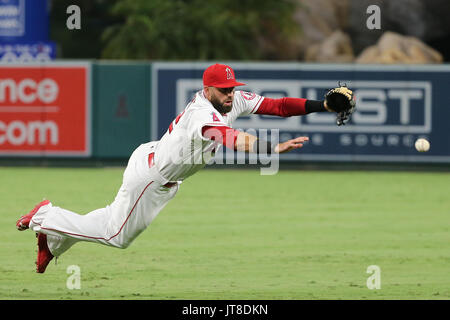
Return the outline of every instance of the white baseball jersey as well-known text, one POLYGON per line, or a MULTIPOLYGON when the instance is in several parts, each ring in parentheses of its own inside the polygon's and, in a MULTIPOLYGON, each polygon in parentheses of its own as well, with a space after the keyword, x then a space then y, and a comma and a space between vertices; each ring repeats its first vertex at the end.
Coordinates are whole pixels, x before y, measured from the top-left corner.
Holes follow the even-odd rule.
POLYGON ((180 115, 171 123, 169 128, 160 141, 154 141, 140 145, 132 154, 123 175, 123 182, 113 202, 106 206, 82 215, 66 209, 55 206, 51 203, 41 207, 32 219, 29 226, 33 231, 47 234, 47 244, 53 256, 59 256, 79 241, 88 241, 121 248, 127 248, 141 232, 151 223, 170 200, 174 197, 178 190, 180 182, 171 186, 167 186, 167 181, 181 181, 205 166, 214 153, 217 142, 206 139, 202 136, 202 127, 207 126, 232 126, 233 121, 239 116, 255 113, 263 100, 261 96, 251 93, 240 91, 235 92, 232 111, 225 115, 221 115, 204 96, 202 91, 196 94, 194 98, 180 115), (154 165, 149 165, 149 156, 154 153, 154 165))
POLYGON ((164 135, 159 142, 156 148, 155 157, 155 164, 163 177, 170 181, 182 181, 202 168, 210 161, 219 146, 217 142, 207 139, 202 136, 202 128, 205 126, 225 126, 232 127, 232 123, 240 116, 245 116, 256 112, 264 98, 256 94, 243 91, 236 91, 234 97, 232 110, 228 113, 223 115, 218 112, 204 95, 203 90, 197 92, 194 98, 187 106, 184 111, 175 118, 164 135))

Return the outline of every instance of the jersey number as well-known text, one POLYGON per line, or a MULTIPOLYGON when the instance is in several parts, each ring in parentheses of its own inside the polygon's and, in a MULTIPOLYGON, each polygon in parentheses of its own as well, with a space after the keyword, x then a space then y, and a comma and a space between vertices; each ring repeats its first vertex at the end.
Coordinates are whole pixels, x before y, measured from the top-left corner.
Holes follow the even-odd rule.
POLYGON ((184 113, 186 111, 184 111, 176 117, 174 121, 172 121, 172 122, 169 126, 168 131, 169 129, 169 134, 173 131, 174 123, 175 125, 177 124, 184 113))

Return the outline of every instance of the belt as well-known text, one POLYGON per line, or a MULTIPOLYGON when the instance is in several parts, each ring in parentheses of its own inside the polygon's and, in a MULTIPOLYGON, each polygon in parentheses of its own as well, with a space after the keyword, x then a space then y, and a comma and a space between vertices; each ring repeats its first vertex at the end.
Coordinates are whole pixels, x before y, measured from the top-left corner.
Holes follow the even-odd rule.
MULTIPOLYGON (((148 163, 150 169, 154 164, 154 152, 153 152, 148 155, 148 163)), ((164 185, 163 186, 167 188, 170 188, 178 184, 176 183, 178 182, 169 182, 164 185)))

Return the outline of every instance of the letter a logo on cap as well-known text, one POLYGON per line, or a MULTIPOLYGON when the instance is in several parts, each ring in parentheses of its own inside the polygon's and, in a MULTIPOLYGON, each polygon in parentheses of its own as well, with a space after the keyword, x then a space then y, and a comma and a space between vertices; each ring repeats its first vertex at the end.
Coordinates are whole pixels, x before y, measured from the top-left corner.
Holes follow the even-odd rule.
POLYGON ((221 64, 214 64, 209 67, 204 71, 203 76, 203 86, 209 86, 221 88, 228 88, 238 86, 245 85, 245 83, 237 82, 235 79, 235 75, 233 69, 229 66, 221 64))
POLYGON ((232 71, 231 72, 230 68, 226 68, 226 70, 227 80, 231 80, 234 79, 232 71))

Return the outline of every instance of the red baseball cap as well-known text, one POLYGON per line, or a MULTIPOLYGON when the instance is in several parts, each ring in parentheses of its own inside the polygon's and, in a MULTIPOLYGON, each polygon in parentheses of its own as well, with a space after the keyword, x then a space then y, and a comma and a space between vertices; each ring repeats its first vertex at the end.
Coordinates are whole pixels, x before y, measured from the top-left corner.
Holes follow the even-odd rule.
POLYGON ((229 66, 221 64, 214 64, 209 67, 204 71, 203 76, 203 86, 209 86, 221 88, 226 88, 245 85, 245 84, 236 81, 233 69, 229 66))

